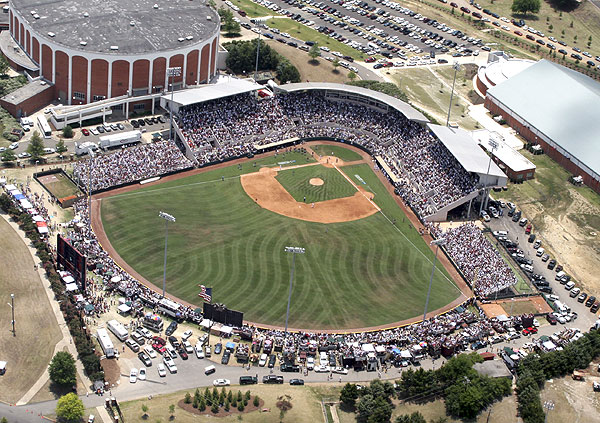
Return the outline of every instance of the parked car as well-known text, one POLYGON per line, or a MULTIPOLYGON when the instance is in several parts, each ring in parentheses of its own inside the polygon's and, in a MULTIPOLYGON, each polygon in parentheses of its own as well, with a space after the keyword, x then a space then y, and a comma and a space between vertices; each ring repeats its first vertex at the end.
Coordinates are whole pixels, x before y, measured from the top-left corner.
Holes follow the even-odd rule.
POLYGON ((170 336, 174 333, 178 326, 177 322, 174 321, 170 323, 165 332, 166 336, 170 336))
POLYGON ((261 367, 264 367, 266 364, 268 356, 266 356, 268 355, 263 353, 260 357, 258 365, 261 367))
POLYGON ((289 383, 291 384, 289 385, 304 385, 304 380, 302 379, 291 379, 289 383))
POLYGON ((127 339, 125 342, 125 343, 132 351, 136 353, 140 351, 140 347, 135 341, 131 339, 127 339))
POLYGON ((139 354, 138 352, 138 357, 142 362, 145 366, 150 367, 152 366, 152 362, 149 357, 145 352, 140 352, 139 354))
POLYGON ((230 386, 230 380, 226 379, 216 379, 213 381, 213 385, 216 386, 230 386))
POLYGON ((273 368, 275 366, 276 360, 276 356, 274 355, 270 355, 268 363, 268 367, 271 368, 273 368))
POLYGON ((231 352, 228 350, 226 350, 223 355, 221 360, 221 364, 226 365, 227 365, 229 361, 231 356, 231 352))
POLYGON ((165 367, 163 363, 158 363, 157 368, 157 372, 158 370, 159 377, 166 377, 166 371, 165 367))
POLYGON ((184 332, 182 336, 182 340, 185 341, 189 339, 192 335, 193 332, 190 330, 188 330, 184 332))
POLYGON ((217 343, 215 346, 214 351, 215 354, 220 354, 222 351, 222 345, 221 343, 217 343))
POLYGON ((137 381, 138 376, 138 372, 136 368, 132 368, 130 371, 129 379, 130 383, 136 383, 137 381))
POLYGON ((283 384, 284 381, 283 376, 277 375, 264 375, 262 381, 265 384, 283 384))

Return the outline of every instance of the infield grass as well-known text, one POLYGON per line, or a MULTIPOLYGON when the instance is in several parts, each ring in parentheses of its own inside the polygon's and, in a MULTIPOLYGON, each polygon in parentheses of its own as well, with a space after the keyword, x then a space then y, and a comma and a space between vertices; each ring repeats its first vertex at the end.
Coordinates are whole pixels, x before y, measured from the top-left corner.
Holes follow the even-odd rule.
POLYGON ((340 198, 353 196, 357 191, 343 176, 340 172, 333 168, 328 168, 321 165, 313 165, 300 168, 284 170, 277 173, 276 179, 296 201, 310 203, 318 202, 340 198), (319 186, 309 184, 311 178, 320 178, 324 183, 319 186))
POLYGON ((350 162, 355 161, 362 160, 362 156, 356 152, 345 147, 341 146, 326 144, 320 144, 318 145, 312 145, 311 148, 316 154, 323 156, 334 156, 346 162, 350 162))
MULTIPOLYGON (((265 163, 258 161, 256 168, 250 159, 240 169, 235 165, 202 173, 108 198, 102 200, 102 219, 106 233, 121 257, 154 284, 161 284, 163 272, 164 228, 156 213, 161 210, 176 216, 177 222, 169 226, 167 289, 171 294, 194 304, 201 304, 198 295, 200 283, 213 288, 213 300, 245 313, 244 318, 250 321, 280 325, 284 324, 291 263, 291 257, 283 251, 286 246, 306 247, 306 253, 296 258, 294 283, 290 313, 290 328, 356 328, 394 322, 419 315, 423 310, 433 255, 414 227, 405 222, 394 227, 390 219, 403 220, 404 214, 367 164, 342 168, 348 174, 359 174, 375 195, 375 200, 389 218, 380 213, 355 221, 328 225, 292 219, 261 208, 243 191, 238 175, 254 171, 265 163)), ((429 310, 441 307, 458 297, 459 292, 441 269, 435 274, 429 310)), ((272 157, 264 160, 277 163, 272 157)))

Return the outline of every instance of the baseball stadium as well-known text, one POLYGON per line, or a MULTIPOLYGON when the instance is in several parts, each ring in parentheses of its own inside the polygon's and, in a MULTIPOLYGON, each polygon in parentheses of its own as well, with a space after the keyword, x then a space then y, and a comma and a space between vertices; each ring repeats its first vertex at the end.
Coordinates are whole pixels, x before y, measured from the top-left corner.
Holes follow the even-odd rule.
MULTIPOLYGON (((433 223, 456 207, 464 207, 478 192, 479 173, 468 171, 428 126, 427 119, 407 104, 386 95, 356 87, 337 85, 293 84, 256 90, 256 84, 248 85, 249 92, 241 92, 238 84, 231 94, 224 83, 220 93, 198 89, 176 93, 171 106, 176 110, 177 143, 162 141, 78 162, 73 169, 78 180, 90 176, 93 192, 91 223, 99 247, 88 254, 99 266, 110 269, 115 288, 128 293, 140 282, 145 297, 160 298, 164 279, 167 296, 190 311, 202 307, 201 287, 211 287, 213 302, 244 313, 244 323, 270 328, 284 327, 287 301, 290 296, 289 328, 296 330, 347 332, 396 327, 421 320, 426 308, 430 317, 451 310, 471 299, 474 291, 484 295, 506 288, 515 282, 472 274, 466 275, 432 244, 433 223), (304 248, 304 254, 292 256, 285 250, 288 246, 304 248), (159 217, 159 211, 175 217, 169 224, 159 217), (290 273, 294 284, 288 293, 290 273)), ((89 218, 86 201, 74 206, 83 221, 89 218)))

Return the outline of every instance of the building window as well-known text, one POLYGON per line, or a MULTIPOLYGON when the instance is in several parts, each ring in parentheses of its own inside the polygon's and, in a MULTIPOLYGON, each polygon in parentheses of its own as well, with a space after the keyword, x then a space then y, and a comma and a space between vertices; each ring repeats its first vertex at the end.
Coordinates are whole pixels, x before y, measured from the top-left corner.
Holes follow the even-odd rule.
POLYGON ((145 110, 145 103, 138 103, 140 104, 135 104, 133 107, 134 111, 143 110, 145 110))
POLYGON ((153 88, 153 92, 155 93, 159 93, 163 91, 163 86, 154 86, 153 88))
POLYGON ((111 106, 111 109, 116 110, 123 110, 123 104, 117 104, 119 105, 111 106))
POLYGON ((528 179, 532 177, 533 173, 529 172, 530 173, 526 173, 528 174, 526 175, 528 179))
POLYGON ((106 99, 106 96, 98 95, 94 95, 93 97, 93 101, 100 101, 106 99))
POLYGON ((86 97, 87 96, 83 93, 79 92, 74 92, 73 95, 74 99, 78 100, 85 101, 86 97))
POLYGON ((517 176, 517 180, 522 180, 523 179, 523 175, 522 174, 518 174, 517 176))

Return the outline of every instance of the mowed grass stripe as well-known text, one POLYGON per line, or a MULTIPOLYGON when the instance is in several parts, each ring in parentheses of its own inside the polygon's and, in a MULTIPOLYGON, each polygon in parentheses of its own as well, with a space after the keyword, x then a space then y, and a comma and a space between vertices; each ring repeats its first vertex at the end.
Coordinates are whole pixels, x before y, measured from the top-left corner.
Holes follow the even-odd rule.
MULTIPOLYGON (((306 247, 306 254, 297 256, 290 317, 290 327, 339 329, 383 324, 416 316, 422 313, 433 254, 415 230, 406 224, 393 226, 379 213, 358 221, 325 225, 291 219, 260 208, 246 195, 238 178, 221 181, 216 175, 234 176, 250 169, 257 170, 251 162, 243 164, 241 172, 236 165, 102 200, 102 218, 109 239, 122 257, 145 277, 158 286, 162 286, 162 263, 164 244, 164 222, 157 217, 159 209, 175 215, 178 221, 169 225, 169 247, 167 277, 167 289, 171 294, 195 304, 202 304, 197 295, 199 282, 213 288, 214 300, 244 313, 247 320, 270 324, 284 325, 291 261, 291 255, 284 252, 285 245, 306 247), (156 189, 168 184, 168 190, 156 189)), ((385 214, 401 222, 404 215, 386 191, 368 165, 347 171, 350 178, 358 171, 375 195, 375 202, 385 210, 385 214)), ((445 278, 444 272, 436 272, 429 309, 438 308, 455 299, 459 293, 445 278)))
POLYGON ((311 149, 317 154, 321 156, 334 156, 340 159, 345 162, 350 162, 355 161, 362 160, 362 156, 358 153, 342 146, 334 145, 330 145, 321 144, 317 145, 311 145, 311 149))
POLYGON ((307 203, 311 203, 352 196, 356 193, 356 189, 335 169, 326 167, 321 165, 310 166, 282 171, 276 176, 277 181, 288 191, 296 201, 303 202, 305 197, 307 203), (309 180, 313 178, 319 178, 325 183, 320 186, 311 185, 309 180))

